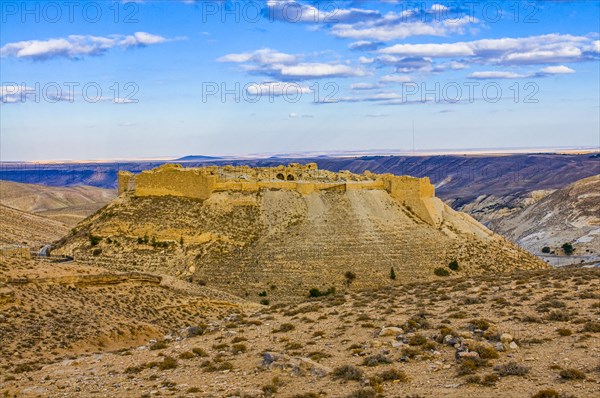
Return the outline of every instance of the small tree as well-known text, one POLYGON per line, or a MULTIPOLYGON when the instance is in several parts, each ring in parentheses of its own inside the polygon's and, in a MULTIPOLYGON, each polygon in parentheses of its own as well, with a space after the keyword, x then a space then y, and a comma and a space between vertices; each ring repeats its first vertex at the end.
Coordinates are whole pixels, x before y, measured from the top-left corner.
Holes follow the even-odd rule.
POLYGON ((551 250, 550 247, 546 246, 544 247, 543 247, 541 251, 543 252, 541 253, 546 253, 544 254, 550 253, 551 250))
POLYGON ((347 271, 344 275, 344 276, 346 280, 346 285, 349 286, 356 278, 356 274, 350 271, 347 271))
POLYGON ((448 266, 451 270, 456 271, 459 269, 459 264, 457 260, 454 260, 450 262, 448 266))
POLYGON ((396 275, 395 271, 393 267, 391 267, 390 272, 390 278, 392 281, 396 280, 396 275))
POLYGON ((451 275, 447 269, 441 267, 437 267, 439 268, 434 269, 434 274, 437 276, 443 277, 451 275))
POLYGON ((91 245, 94 246, 98 245, 102 239, 101 237, 90 234, 88 237, 91 245))
POLYGON ((575 249, 573 247, 571 243, 564 243, 562 246, 562 248, 565 254, 568 255, 572 255, 575 249))

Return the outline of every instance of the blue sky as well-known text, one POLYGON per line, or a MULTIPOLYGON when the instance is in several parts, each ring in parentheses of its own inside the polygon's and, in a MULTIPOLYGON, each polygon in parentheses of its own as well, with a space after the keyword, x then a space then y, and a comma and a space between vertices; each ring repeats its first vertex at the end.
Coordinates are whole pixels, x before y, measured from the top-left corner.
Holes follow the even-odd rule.
POLYGON ((416 149, 467 148, 600 146, 600 5, 594 1, 493 2, 489 1, 343 1, 271 0, 221 1, 139 1, 131 2, 91 1, 67 2, 3 1, 0 41, 1 160, 117 159, 201 155, 234 155, 307 151, 411 149, 413 122, 416 128, 416 149))

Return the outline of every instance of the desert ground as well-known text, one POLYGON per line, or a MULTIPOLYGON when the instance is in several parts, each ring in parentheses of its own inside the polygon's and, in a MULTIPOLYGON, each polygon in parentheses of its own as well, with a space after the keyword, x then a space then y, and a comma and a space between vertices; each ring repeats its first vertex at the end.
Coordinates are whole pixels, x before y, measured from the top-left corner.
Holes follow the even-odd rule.
POLYGON ((361 291, 349 287, 337 293, 273 306, 227 301, 231 296, 218 296, 181 281, 176 287, 132 280, 115 283, 97 278, 75 281, 72 274, 105 275, 104 271, 73 264, 59 272, 47 270, 48 275, 39 274, 40 264, 28 263, 3 269, 4 291, 12 290, 12 298, 4 300, 0 325, 5 339, 2 349, 2 376, 0 392, 9 397, 59 396, 140 397, 166 396, 193 397, 590 397, 600 393, 600 303, 598 269, 570 268, 518 272, 468 278, 445 277, 430 283, 393 284, 384 289, 361 291), (22 281, 24 275, 30 275, 28 284, 22 281), (61 275, 72 280, 60 282, 61 275))

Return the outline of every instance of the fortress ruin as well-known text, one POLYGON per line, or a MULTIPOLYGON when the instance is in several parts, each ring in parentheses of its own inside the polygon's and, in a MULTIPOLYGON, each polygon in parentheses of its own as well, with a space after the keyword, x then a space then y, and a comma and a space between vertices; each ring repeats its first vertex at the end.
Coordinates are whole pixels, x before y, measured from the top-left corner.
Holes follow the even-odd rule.
POLYGON ((118 175, 118 194, 127 192, 137 196, 176 196, 206 200, 215 192, 237 191, 250 193, 265 190, 282 190, 295 191, 305 196, 319 191, 382 190, 386 191, 395 199, 428 224, 436 226, 441 222, 442 216, 434 201, 435 189, 428 178, 416 178, 408 176, 397 176, 390 174, 376 174, 366 171, 360 175, 346 171, 334 172, 319 170, 316 163, 309 163, 305 165, 297 164, 265 168, 254 168, 247 166, 213 166, 198 168, 185 168, 179 164, 166 164, 151 170, 144 171, 136 175, 130 172, 120 171, 118 175))

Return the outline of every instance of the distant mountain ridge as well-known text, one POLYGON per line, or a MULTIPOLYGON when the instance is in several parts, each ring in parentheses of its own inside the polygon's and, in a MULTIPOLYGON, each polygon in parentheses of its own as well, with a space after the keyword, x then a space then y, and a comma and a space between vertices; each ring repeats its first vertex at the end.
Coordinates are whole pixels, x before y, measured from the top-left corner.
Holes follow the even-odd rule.
MULTIPOLYGON (((333 171, 348 170, 359 174, 367 170, 376 173, 389 173, 419 177, 428 177, 436 187, 436 194, 455 209, 462 210, 483 195, 505 196, 510 195, 521 197, 533 191, 562 188, 566 184, 600 173, 600 158, 593 154, 514 154, 516 155, 420 156, 372 156, 339 158, 335 157, 255 159, 251 160, 216 160, 203 156, 184 157, 186 167, 233 164, 257 167, 271 167, 284 163, 317 163, 319 168, 333 171)), ((87 185, 115 189, 118 171, 123 170, 137 173, 160 166, 166 161, 143 161, 134 162, 59 164, 0 163, 0 179, 21 182, 59 186, 87 185)))
POLYGON ((580 180, 555 191, 514 213, 491 221, 490 226, 493 230, 504 235, 521 246, 538 255, 544 255, 542 249, 547 246, 551 252, 563 255, 562 244, 571 243, 575 249, 573 255, 562 259, 551 258, 559 263, 600 261, 600 175, 590 177, 580 180))
POLYGON ((0 204, 18 210, 55 220, 68 225, 74 225, 112 200, 116 195, 116 191, 112 190, 88 186, 64 187, 53 187, 41 185, 27 184, 0 180, 0 204))

